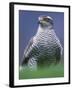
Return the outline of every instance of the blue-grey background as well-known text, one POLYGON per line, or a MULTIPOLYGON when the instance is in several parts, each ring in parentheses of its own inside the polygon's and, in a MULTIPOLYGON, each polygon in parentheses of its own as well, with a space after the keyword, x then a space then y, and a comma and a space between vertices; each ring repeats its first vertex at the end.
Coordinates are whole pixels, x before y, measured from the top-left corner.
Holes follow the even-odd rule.
POLYGON ((53 18, 54 22, 54 29, 61 42, 61 43, 64 48, 64 13, 62 12, 52 12, 38 11, 32 11, 20 10, 19 13, 19 62, 21 63, 24 51, 24 50, 28 43, 30 39, 34 34, 35 36, 36 31, 37 33, 38 23, 38 18, 40 15, 44 15, 51 16, 53 18))

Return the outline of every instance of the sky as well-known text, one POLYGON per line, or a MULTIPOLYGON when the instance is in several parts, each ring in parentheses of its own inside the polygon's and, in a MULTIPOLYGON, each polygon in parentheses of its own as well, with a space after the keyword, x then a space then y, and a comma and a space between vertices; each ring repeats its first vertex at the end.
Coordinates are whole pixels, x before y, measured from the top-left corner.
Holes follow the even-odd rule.
POLYGON ((60 40, 61 43, 64 48, 64 13, 62 12, 52 12, 38 11, 30 11, 26 10, 28 11, 24 10, 19 10, 19 59, 20 63, 21 63, 23 56, 24 50, 28 43, 31 37, 32 37, 36 34, 38 26, 38 17, 42 15, 49 16, 53 18, 54 22, 54 29, 56 33, 56 34, 60 40))

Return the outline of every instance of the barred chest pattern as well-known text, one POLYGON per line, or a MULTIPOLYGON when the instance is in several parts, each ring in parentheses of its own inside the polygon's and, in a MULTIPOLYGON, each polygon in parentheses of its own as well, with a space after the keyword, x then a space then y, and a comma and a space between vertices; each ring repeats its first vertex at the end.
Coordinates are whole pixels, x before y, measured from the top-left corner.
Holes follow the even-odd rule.
POLYGON ((42 17, 38 20, 40 21, 40 25, 39 26, 36 34, 31 40, 24 53, 24 58, 23 62, 24 60, 23 64, 24 64, 26 63, 28 67, 32 69, 36 69, 40 66, 45 67, 45 66, 49 66, 53 63, 55 64, 59 62, 61 58, 63 48, 62 50, 62 47, 60 41, 57 36, 53 28, 53 23, 51 18, 49 17, 42 17))

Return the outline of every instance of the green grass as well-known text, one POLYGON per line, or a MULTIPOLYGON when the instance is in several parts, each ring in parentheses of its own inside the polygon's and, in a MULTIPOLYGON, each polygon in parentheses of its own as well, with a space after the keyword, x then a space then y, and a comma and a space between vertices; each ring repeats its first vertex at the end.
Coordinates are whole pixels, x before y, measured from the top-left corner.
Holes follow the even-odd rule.
POLYGON ((22 68, 19 72, 19 79, 31 79, 35 78, 33 79, 38 78, 49 78, 60 77, 64 77, 64 65, 63 64, 59 64, 55 66, 53 65, 49 67, 43 68, 39 68, 39 69, 35 71, 30 71, 32 70, 22 68))

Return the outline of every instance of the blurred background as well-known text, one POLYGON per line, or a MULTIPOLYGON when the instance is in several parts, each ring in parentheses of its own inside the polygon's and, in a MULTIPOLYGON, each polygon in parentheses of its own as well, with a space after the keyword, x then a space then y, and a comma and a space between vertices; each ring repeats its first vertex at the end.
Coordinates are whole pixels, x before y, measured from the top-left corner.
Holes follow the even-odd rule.
MULTIPOLYGON (((23 55, 25 48, 26 47, 28 43, 31 38, 32 37, 36 34, 38 27, 38 17, 42 15, 49 16, 53 18, 54 22, 54 29, 56 33, 56 34, 60 40, 61 43, 63 48, 64 48, 64 13, 60 12, 53 12, 37 11, 28 11, 20 10, 19 13, 19 65, 20 65, 22 61, 23 55)), ((63 56, 60 63, 56 65, 52 65, 49 67, 44 68, 40 67, 41 68, 36 71, 32 71, 27 68, 25 69, 26 68, 21 68, 23 69, 19 71, 19 79, 28 79, 35 78, 33 79, 38 78, 48 78, 59 77, 63 77, 64 75, 64 62, 63 64, 64 60, 64 54, 63 56)))
POLYGON ((32 37, 36 34, 38 26, 38 17, 41 15, 49 16, 53 18, 54 22, 54 29, 58 37, 59 38, 63 48, 64 46, 64 13, 62 12, 52 12, 38 11, 25 11, 27 10, 23 11, 25 10, 20 10, 19 13, 19 60, 20 64, 21 64, 23 56, 24 50, 28 43, 31 37, 32 37))

